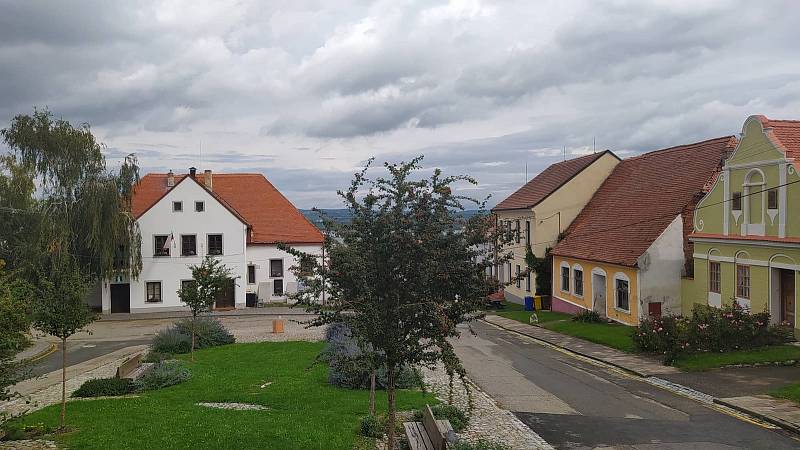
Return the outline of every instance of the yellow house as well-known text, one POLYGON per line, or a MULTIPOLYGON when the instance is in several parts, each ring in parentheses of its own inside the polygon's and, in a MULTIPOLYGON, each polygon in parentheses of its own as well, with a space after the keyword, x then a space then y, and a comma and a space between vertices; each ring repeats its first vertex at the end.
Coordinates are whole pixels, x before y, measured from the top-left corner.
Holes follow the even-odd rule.
MULTIPOLYGON (((535 256, 544 257, 546 250, 556 244, 558 236, 575 218, 620 160, 613 152, 607 150, 602 152, 588 155, 553 164, 546 169, 492 209, 499 226, 515 231, 515 240, 501 251, 510 252, 513 256, 510 261, 496 268, 496 277, 503 282, 510 283, 519 274, 526 274, 527 267, 525 261, 526 249, 529 244, 535 256)), ((505 288, 505 300, 521 304, 525 296, 536 295, 535 274, 528 275, 505 288)))
POLYGON ((574 313, 583 309, 591 309, 610 319, 629 325, 636 325, 646 314, 681 313, 681 279, 693 254, 687 237, 692 228, 693 208, 720 170, 725 158, 733 149, 737 140, 732 135, 711 140, 654 151, 621 161, 566 231, 564 238, 553 248, 553 310, 574 313))

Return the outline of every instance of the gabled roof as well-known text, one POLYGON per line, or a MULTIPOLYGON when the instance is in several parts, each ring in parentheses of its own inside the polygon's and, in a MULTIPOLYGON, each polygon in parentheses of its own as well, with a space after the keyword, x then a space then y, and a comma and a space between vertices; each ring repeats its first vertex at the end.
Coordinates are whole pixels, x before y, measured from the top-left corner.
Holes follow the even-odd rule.
POLYGON ((765 131, 770 138, 785 154, 786 158, 800 158, 800 121, 792 120, 778 120, 770 119, 762 115, 755 116, 760 120, 765 131))
POLYGON ((582 171, 607 153, 619 159, 610 149, 605 151, 580 157, 557 163, 551 165, 515 192, 495 206, 492 211, 527 209, 534 207, 582 171))
POLYGON ((624 266, 635 267, 639 258, 679 214, 688 213, 697 195, 707 190, 709 180, 716 176, 724 160, 736 145, 736 138, 731 135, 705 141, 655 151, 621 161, 568 228, 563 239, 552 249, 555 255, 610 263, 624 266))
MULTIPOLYGON (((323 237, 320 231, 303 216, 262 174, 245 173, 213 174, 213 190, 207 189, 199 179, 194 179, 197 183, 250 228, 250 244, 271 244, 282 242, 289 244, 313 243, 318 244, 323 242, 323 237)), ((167 187, 167 174, 159 173, 153 173, 143 176, 135 188, 132 203, 132 213, 137 219, 158 202, 172 189, 167 187)), ((187 179, 193 180, 188 175, 175 175, 175 186, 187 179)), ((199 173, 197 178, 203 177, 199 173)))

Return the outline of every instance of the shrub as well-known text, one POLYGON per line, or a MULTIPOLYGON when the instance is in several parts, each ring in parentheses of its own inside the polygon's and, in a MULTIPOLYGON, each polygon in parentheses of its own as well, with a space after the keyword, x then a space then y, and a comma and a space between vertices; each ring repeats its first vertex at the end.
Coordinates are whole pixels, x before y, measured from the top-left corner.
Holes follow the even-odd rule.
MULTIPOLYGON (((195 324, 195 337, 196 335, 195 349, 199 349, 223 345, 231 344, 235 342, 235 338, 224 326, 219 320, 211 317, 197 317, 195 324)), ((175 323, 175 328, 182 334, 189 337, 191 343, 191 319, 187 318, 175 323)))
POLYGON ((126 395, 134 392, 136 388, 132 380, 122 378, 100 378, 98 379, 90 379, 83 383, 71 396, 77 398, 84 398, 108 396, 117 396, 126 395))
POLYGON ((42 423, 32 424, 24 424, 17 422, 8 422, 2 425, 2 428, 0 440, 7 441, 27 440, 34 439, 44 435, 52 433, 54 429, 42 423))
MULTIPOLYGON (((337 323, 328 327, 325 336, 327 342, 326 346, 318 358, 329 365, 328 376, 328 383, 334 386, 353 389, 366 389, 370 387, 370 379, 371 371, 368 360, 369 353, 360 348, 356 340, 351 337, 349 329, 345 324, 337 323)), ((395 382, 396 387, 401 389, 424 388, 424 381, 422 375, 416 368, 403 366, 400 371, 395 382)), ((387 384, 386 370, 382 367, 376 371, 376 389, 385 389, 387 384)))
MULTIPOLYGON (((434 417, 438 420, 448 420, 453 428, 454 432, 461 432, 466 428, 469 422, 469 418, 466 413, 453 405, 447 404, 438 404, 430 407, 434 417)), ((414 411, 413 421, 421 422, 423 418, 423 410, 422 409, 414 411)))
POLYGON ((153 338, 151 344, 151 352, 165 354, 178 354, 189 353, 191 350, 191 337, 180 332, 175 328, 168 328, 158 332, 153 338))
POLYGON ((593 310, 582 310, 576 314, 572 319, 574 321, 588 323, 599 323, 603 322, 603 321, 598 312, 593 310))
POLYGON ((481 439, 475 442, 469 442, 462 440, 449 447, 452 450, 511 450, 511 447, 504 444, 497 443, 481 439))
POLYGON ((366 437, 379 438, 383 436, 385 427, 377 416, 373 415, 369 415, 362 418, 360 430, 361 435, 366 437))
POLYGON ((191 373, 181 361, 173 360, 169 360, 155 364, 153 368, 136 381, 135 385, 137 389, 143 391, 160 389, 166 387, 178 384, 191 378, 191 373))

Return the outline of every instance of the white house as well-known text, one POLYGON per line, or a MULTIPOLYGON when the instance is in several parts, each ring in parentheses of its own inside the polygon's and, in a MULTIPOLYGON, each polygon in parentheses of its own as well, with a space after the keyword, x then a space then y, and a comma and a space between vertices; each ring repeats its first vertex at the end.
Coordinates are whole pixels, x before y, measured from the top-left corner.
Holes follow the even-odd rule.
POLYGON ((297 281, 290 268, 296 264, 296 258, 276 248, 280 241, 303 251, 321 255, 323 236, 263 175, 246 173, 214 174, 209 169, 199 175, 192 167, 188 175, 146 174, 135 187, 132 204, 132 212, 139 224, 141 235, 142 270, 137 279, 120 277, 104 282, 101 288, 102 313, 169 311, 185 309, 177 294, 182 283, 191 280, 190 265, 199 264, 206 255, 215 255, 236 275, 227 291, 217 299, 215 309, 244 308, 258 303, 286 301, 288 293, 297 292, 297 281))

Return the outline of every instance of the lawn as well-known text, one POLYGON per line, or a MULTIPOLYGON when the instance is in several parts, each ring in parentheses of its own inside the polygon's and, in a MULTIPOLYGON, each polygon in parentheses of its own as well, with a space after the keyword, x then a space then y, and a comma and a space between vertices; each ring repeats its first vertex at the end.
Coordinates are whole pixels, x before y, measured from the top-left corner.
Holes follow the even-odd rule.
MULTIPOLYGON (((203 448, 228 449, 263 448, 286 449, 353 449, 361 416, 367 413, 369 391, 339 389, 327 385, 327 367, 322 364, 311 365, 324 344, 304 342, 281 343, 234 344, 196 352, 196 362, 188 364, 194 376, 188 382, 157 391, 151 391, 134 398, 106 399, 73 401, 67 404, 67 425, 76 430, 55 439, 70 449, 180 449, 203 448), (197 402, 240 402, 268 406, 267 411, 238 411, 213 409, 197 406, 197 402)), ((397 397, 398 409, 405 410, 421 407, 426 403, 435 403, 434 397, 415 391, 400 391, 397 397)), ((24 423, 57 426, 59 406, 54 405, 21 418, 24 423)), ((386 411, 386 393, 378 392, 377 409, 386 411)))
POLYGON ((675 362, 675 366, 688 371, 699 371, 733 365, 744 365, 761 364, 793 360, 797 361, 800 360, 800 347, 792 345, 777 345, 749 350, 735 351, 723 353, 698 353, 681 356, 675 362))
POLYGON ((800 383, 791 385, 772 391, 770 394, 775 397, 783 398, 788 399, 797 403, 800 404, 800 383))
MULTIPOLYGON (((627 352, 634 352, 634 346, 632 338, 633 328, 628 326, 615 323, 590 323, 576 322, 571 320, 573 316, 569 314, 549 311, 537 311, 538 325, 556 332, 580 338, 596 343, 609 346, 627 352)), ((531 312, 525 311, 521 305, 509 304, 504 310, 487 312, 503 317, 529 324, 531 312)))

